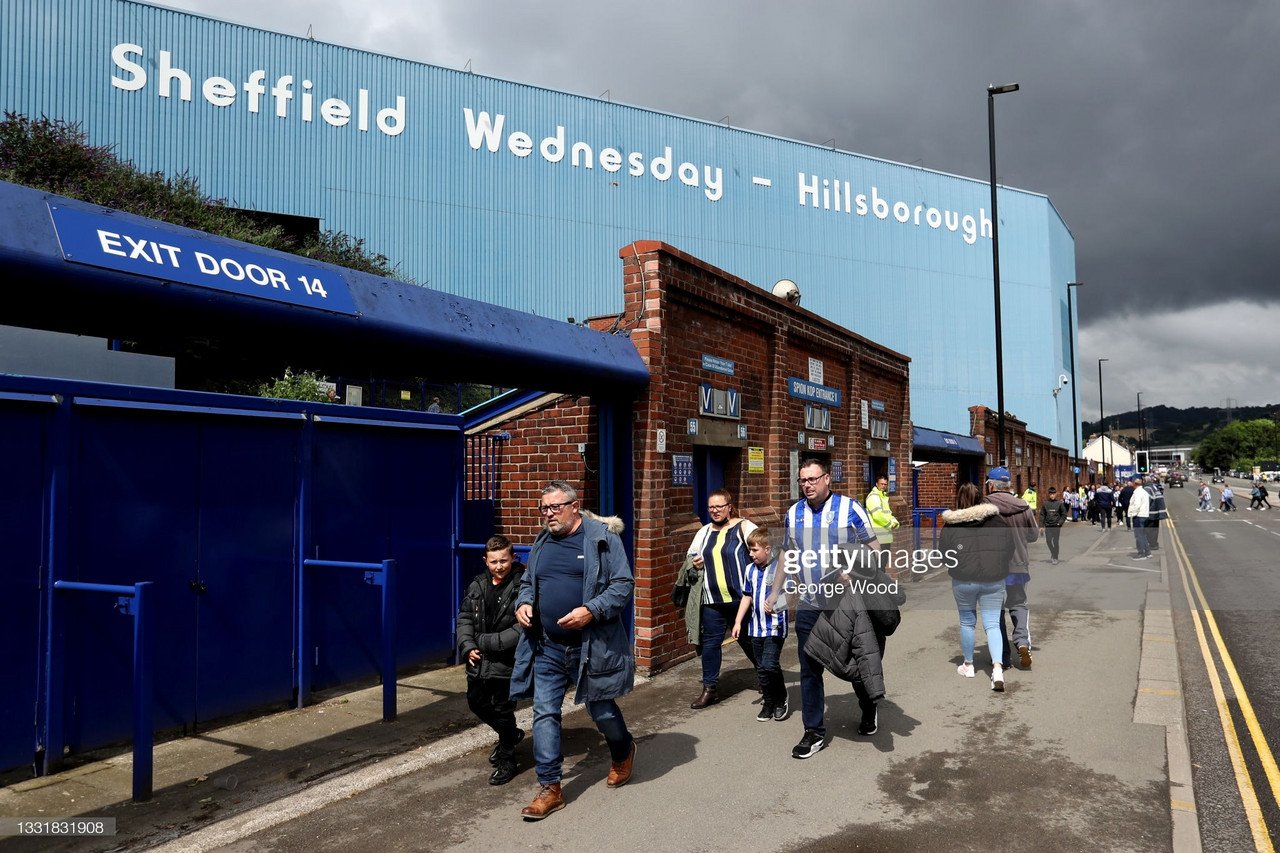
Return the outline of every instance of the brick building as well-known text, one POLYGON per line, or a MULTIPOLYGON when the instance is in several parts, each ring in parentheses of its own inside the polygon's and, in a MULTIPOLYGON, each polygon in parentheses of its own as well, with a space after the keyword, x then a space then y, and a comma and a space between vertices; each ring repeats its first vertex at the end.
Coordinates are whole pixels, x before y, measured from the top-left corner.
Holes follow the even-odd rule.
MULTIPOLYGON (((878 474, 890 476, 894 514, 910 523, 911 441, 908 358, 663 243, 642 240, 622 249, 624 302, 622 314, 590 321, 593 326, 629 336, 650 369, 651 383, 633 411, 635 573, 636 577, 635 644, 640 671, 656 672, 692 655, 680 613, 668 601, 685 550, 701 523, 707 493, 722 486, 733 491, 740 514, 772 529, 780 540, 781 514, 798 496, 797 473, 800 460, 812 454, 832 462, 834 489, 863 499, 878 474)), ((589 399, 547 395, 485 425, 473 441, 500 434, 495 512, 499 529, 523 543, 532 540, 540 523, 533 509, 540 486, 553 477, 567 479, 582 487, 584 508, 595 507, 596 411, 589 399)))
MULTIPOLYGON (((1006 413, 1005 420, 1005 453, 1015 489, 1019 494, 1030 484, 1035 483, 1042 494, 1050 486, 1056 486, 1060 489, 1075 483, 1077 478, 1072 472, 1072 462, 1068 450, 1053 446, 1048 437, 1027 431, 1026 423, 1006 413)), ((998 465, 998 416, 994 410, 979 405, 970 407, 971 434, 980 439, 986 448, 985 463, 988 467, 998 465)))

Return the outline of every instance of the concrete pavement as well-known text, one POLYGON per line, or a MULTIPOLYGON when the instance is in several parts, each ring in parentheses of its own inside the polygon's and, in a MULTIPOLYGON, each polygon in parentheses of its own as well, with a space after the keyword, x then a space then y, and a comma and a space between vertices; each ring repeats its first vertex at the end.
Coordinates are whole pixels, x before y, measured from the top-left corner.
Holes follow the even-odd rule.
POLYGON ((18 849, 139 849, 167 842, 173 850, 458 849, 528 847, 581 847, 776 850, 972 848, 1187 850, 1199 848, 1181 718, 1180 688, 1168 609, 1167 565, 1131 561, 1132 538, 1122 529, 1106 533, 1080 522, 1063 531, 1063 563, 1051 567, 1043 543, 1034 544, 1031 593, 1034 669, 1010 672, 1004 695, 988 689, 989 660, 979 631, 978 679, 959 678, 959 630, 946 577, 910 584, 903 624, 889 642, 879 734, 859 737, 852 690, 827 676, 829 747, 807 762, 789 758, 801 731, 794 636, 784 660, 795 713, 784 723, 756 723, 752 675, 735 649, 726 649, 725 702, 702 712, 687 709, 698 682, 696 660, 641 684, 621 705, 639 741, 635 778, 621 790, 606 789, 607 750, 582 711, 565 717, 566 810, 529 825, 518 814, 535 790, 528 739, 520 749, 521 775, 502 789, 485 785, 492 734, 473 727, 466 711, 461 670, 456 667, 400 681, 401 717, 394 724, 379 724, 377 688, 164 744, 156 751, 157 795, 153 804, 130 805, 128 755, 86 764, 75 771, 0 788, 0 816, 89 815, 117 817, 120 835, 113 839, 7 841, 18 849))

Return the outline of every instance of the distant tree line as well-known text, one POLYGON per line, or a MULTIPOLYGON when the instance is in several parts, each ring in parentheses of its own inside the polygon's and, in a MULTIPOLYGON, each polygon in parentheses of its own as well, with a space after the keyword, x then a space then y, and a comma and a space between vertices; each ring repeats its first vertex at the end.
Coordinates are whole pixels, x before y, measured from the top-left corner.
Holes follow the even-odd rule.
POLYGON ((1250 420, 1238 420, 1208 435, 1198 446, 1194 454, 1196 461, 1205 469, 1220 468, 1225 470, 1234 469, 1248 470, 1255 466, 1271 467, 1280 457, 1280 424, 1268 417, 1250 420))
MULTIPOLYGON (((1142 420, 1146 423, 1149 446, 1174 446, 1199 444, 1211 434, 1225 427, 1231 422, 1273 418, 1280 414, 1280 403, 1263 406, 1243 406, 1228 410, 1216 407, 1192 407, 1183 409, 1161 405, 1142 408, 1142 420)), ((1108 430, 1135 430, 1139 428, 1139 414, 1137 409, 1106 416, 1108 430)), ((1101 432, 1100 422, 1085 421, 1081 423, 1083 436, 1101 432)))

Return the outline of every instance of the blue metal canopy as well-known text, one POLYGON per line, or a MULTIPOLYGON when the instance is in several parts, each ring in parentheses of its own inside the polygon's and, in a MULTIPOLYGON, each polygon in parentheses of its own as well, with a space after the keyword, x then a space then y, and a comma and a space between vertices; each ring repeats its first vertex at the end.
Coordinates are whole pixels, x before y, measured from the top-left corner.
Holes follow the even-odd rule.
POLYGON ((0 262, 5 270, 4 321, 10 324, 113 338, 167 340, 195 337, 215 338, 221 346, 346 374, 375 371, 428 376, 443 382, 483 381, 555 391, 631 393, 648 383, 648 369, 628 339, 441 292, 298 257, 0 181, 0 262))
POLYGON ((945 461, 937 457, 955 457, 984 456, 985 451, 981 441, 975 437, 934 430, 913 425, 913 459, 924 461, 945 461))

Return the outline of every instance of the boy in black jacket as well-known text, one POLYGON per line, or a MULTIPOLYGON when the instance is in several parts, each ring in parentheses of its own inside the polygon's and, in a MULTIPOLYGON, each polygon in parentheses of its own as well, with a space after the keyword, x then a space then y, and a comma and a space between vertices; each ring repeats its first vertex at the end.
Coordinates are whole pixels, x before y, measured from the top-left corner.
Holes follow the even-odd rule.
POLYGON ((524 737, 524 732, 517 728, 514 714, 516 702, 509 699, 511 674, 520 630, 515 617, 515 603, 525 566, 516 561, 511 543, 505 536, 495 535, 486 542, 485 561, 487 572, 477 576, 467 589, 458 618, 458 651, 467 668, 467 698, 469 707, 478 718, 496 731, 500 740, 489 757, 494 769, 489 779, 490 785, 503 785, 516 775, 515 747, 524 737))

